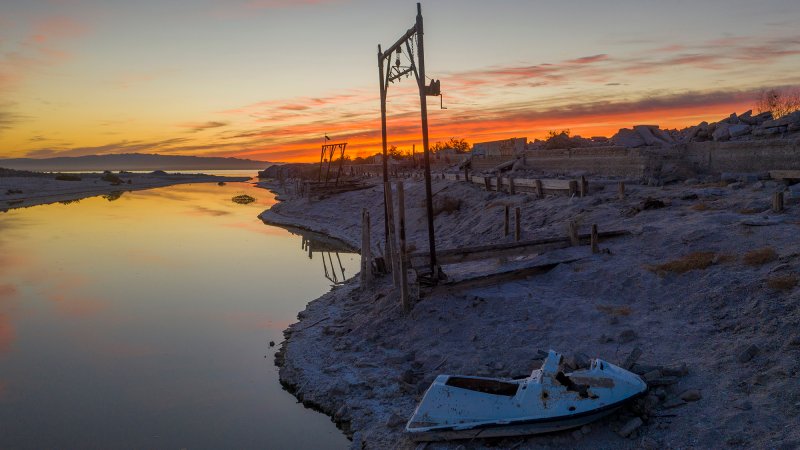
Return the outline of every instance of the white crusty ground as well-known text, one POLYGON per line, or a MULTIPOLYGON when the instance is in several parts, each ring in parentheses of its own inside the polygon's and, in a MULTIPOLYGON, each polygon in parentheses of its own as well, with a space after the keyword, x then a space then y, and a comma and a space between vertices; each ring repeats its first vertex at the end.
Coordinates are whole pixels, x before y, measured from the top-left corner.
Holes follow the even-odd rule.
MULTIPOLYGON (((281 380, 304 402, 328 412, 353 438, 353 448, 414 448, 401 431, 431 380, 439 373, 508 377, 526 375, 534 366, 538 350, 554 349, 567 354, 577 352, 619 363, 636 347, 643 349, 642 363, 664 365, 687 363, 690 373, 666 391, 670 399, 687 389, 700 389, 703 399, 673 409, 657 410, 631 438, 621 438, 614 431, 629 418, 622 411, 579 432, 570 431, 529 438, 429 444, 427 448, 622 448, 800 448, 800 431, 796 425, 800 411, 800 310, 800 289, 772 290, 765 283, 773 276, 797 274, 800 264, 800 204, 789 196, 784 214, 770 212, 771 194, 786 187, 777 181, 710 186, 680 184, 663 187, 628 186, 626 200, 616 199, 616 185, 593 182, 592 194, 585 198, 549 197, 538 201, 531 196, 488 193, 465 183, 436 181, 433 189, 439 202, 445 196, 463 200, 459 209, 436 216, 437 246, 443 248, 503 242, 502 204, 522 207, 523 240, 565 234, 567 220, 578 220, 584 233, 592 223, 602 231, 626 229, 634 234, 600 243, 610 252, 592 255, 587 247, 558 250, 548 258, 584 256, 580 261, 561 265, 546 274, 484 288, 446 292, 423 298, 408 316, 403 314, 386 276, 367 292, 360 291, 357 278, 312 302, 289 329, 282 350, 281 380), (696 251, 710 251, 722 256, 711 267, 682 274, 657 274, 647 268, 696 251), (754 267, 743 262, 745 252, 772 246, 778 259, 754 267), (665 201, 666 208, 634 212, 647 196, 665 201), (744 364, 737 357, 753 343, 760 353, 744 364), (629 307, 630 314, 610 314, 608 308, 629 307), (634 332, 632 342, 619 337, 634 332)), ((265 221, 303 227, 331 235, 359 248, 361 239, 360 208, 368 208, 372 217, 372 243, 378 242, 383 233, 382 194, 378 187, 311 202, 282 193, 283 201, 261 215, 265 221)), ((427 249, 422 182, 406 180, 409 241, 419 249, 427 249)))

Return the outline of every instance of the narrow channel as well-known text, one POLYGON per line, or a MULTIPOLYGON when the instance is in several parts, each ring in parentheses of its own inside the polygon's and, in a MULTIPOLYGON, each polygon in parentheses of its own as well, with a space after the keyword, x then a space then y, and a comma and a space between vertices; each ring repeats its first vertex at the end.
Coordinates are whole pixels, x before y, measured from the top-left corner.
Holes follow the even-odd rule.
POLYGON ((13 210, 0 215, 0 448, 346 448, 349 443, 328 417, 303 407, 279 385, 270 341, 280 344, 282 333, 309 301, 330 290, 333 283, 358 272, 357 257, 328 245, 309 245, 310 238, 264 224, 256 216, 275 202, 272 193, 247 183, 181 185, 13 210), (230 199, 243 193, 258 199, 250 204, 236 204, 230 199))

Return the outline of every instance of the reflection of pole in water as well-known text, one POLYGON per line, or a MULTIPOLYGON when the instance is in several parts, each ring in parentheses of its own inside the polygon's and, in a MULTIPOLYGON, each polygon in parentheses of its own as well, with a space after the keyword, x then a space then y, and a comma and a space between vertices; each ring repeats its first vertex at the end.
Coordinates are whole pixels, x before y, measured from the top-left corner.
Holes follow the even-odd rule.
POLYGON ((339 263, 339 267, 340 267, 342 275, 342 279, 343 281, 346 279, 345 274, 345 270, 340 258, 339 252, 336 252, 337 259, 339 263))

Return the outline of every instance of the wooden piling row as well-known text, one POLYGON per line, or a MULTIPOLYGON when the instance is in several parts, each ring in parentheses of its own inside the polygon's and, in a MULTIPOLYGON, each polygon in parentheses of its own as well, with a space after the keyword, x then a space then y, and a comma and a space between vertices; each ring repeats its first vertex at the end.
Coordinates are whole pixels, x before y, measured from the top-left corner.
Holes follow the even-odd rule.
POLYGON ((370 222, 369 213, 366 208, 362 208, 362 230, 361 253, 361 264, 360 283, 362 290, 366 290, 370 287, 372 275, 372 269, 370 241, 370 222))
POLYGON ((400 286, 400 296, 401 302, 404 312, 408 313, 411 309, 410 297, 409 296, 408 276, 409 260, 407 252, 406 239, 405 212, 404 187, 402 180, 397 182, 398 200, 399 232, 400 246, 399 258, 400 286))
POLYGON ((772 200, 772 211, 778 213, 784 211, 784 196, 783 192, 774 192, 772 200))

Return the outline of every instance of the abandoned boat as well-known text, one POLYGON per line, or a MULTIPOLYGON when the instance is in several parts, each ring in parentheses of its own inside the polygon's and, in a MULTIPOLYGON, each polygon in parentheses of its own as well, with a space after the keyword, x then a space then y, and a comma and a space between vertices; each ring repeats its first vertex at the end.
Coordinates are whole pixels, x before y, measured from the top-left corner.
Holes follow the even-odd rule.
POLYGON ((414 441, 431 441, 485 437, 513 436, 544 433, 578 427, 609 414, 629 400, 645 392, 648 386, 639 376, 600 359, 592 360, 588 369, 565 373, 562 364, 562 355, 551 350, 540 369, 534 370, 529 377, 518 380, 508 380, 478 377, 439 375, 429 388, 406 426, 406 431, 414 441))

